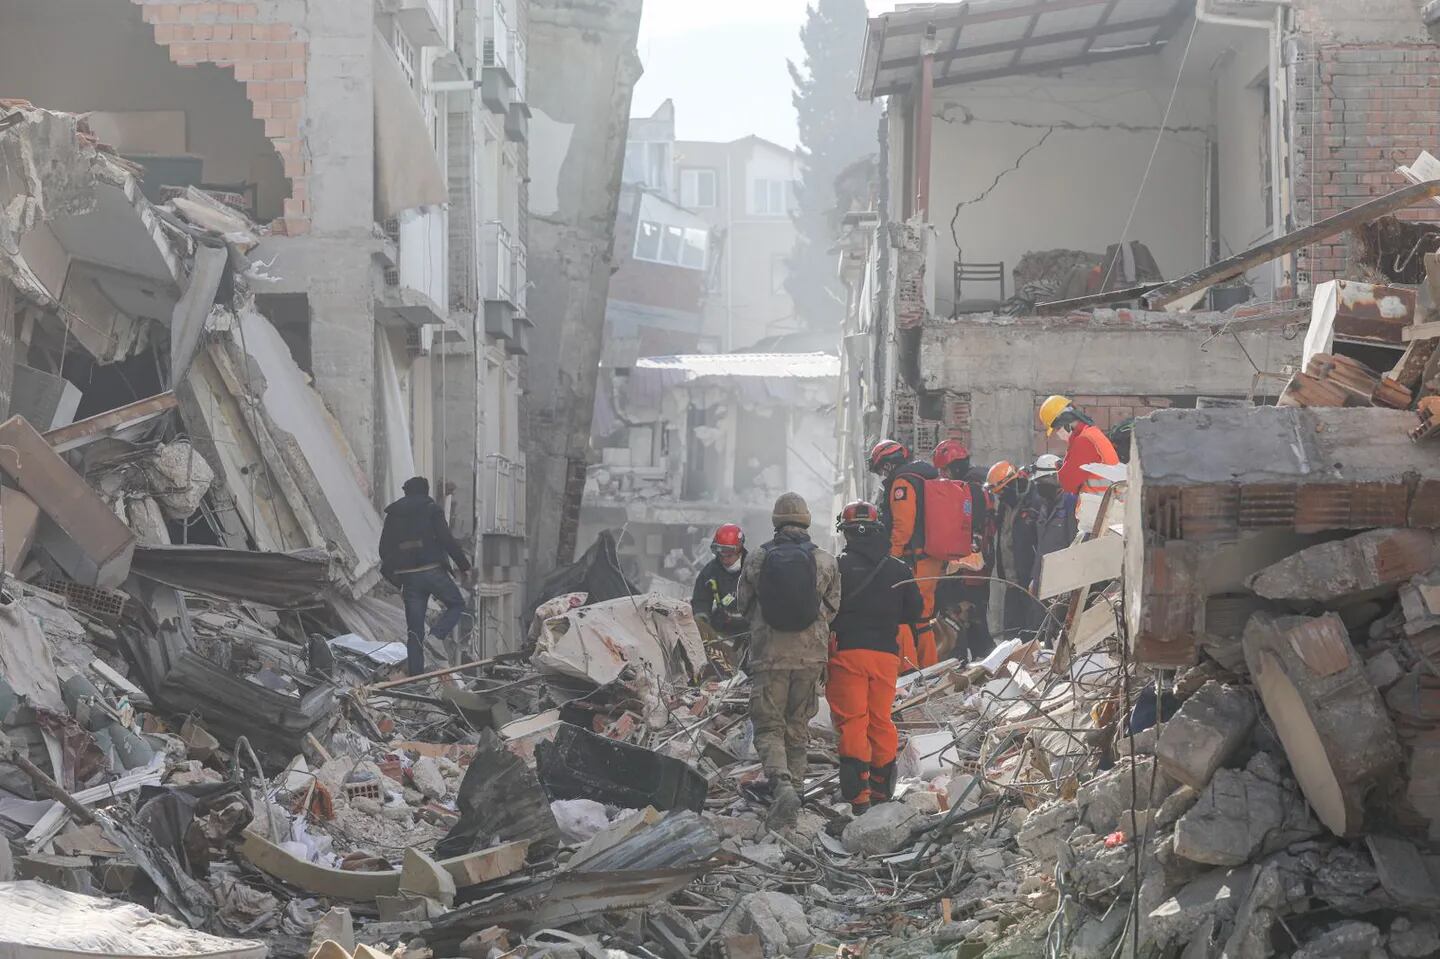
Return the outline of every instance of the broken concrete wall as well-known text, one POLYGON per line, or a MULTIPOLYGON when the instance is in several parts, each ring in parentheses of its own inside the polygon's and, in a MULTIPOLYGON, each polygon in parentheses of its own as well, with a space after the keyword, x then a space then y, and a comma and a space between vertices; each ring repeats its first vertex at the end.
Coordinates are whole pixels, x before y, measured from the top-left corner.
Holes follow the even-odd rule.
POLYGON ((532 62, 548 65, 530 75, 532 154, 539 155, 541 142, 564 158, 554 165, 536 166, 530 188, 530 274, 549 278, 529 292, 529 311, 537 326, 527 372, 525 432, 533 444, 527 455, 530 531, 529 582, 539 582, 545 573, 574 556, 612 255, 613 236, 631 94, 641 69, 635 50, 640 12, 640 0, 533 0, 530 6, 529 52, 532 62))
POLYGON ((1028 463, 1034 455, 1032 440, 1037 428, 1036 405, 1052 392, 1070 395, 1187 397, 1206 396, 1245 397, 1252 389, 1254 370, 1246 354, 1263 370, 1278 370, 1299 360, 1299 340, 1286 340, 1278 333, 1254 332, 1213 339, 1213 324, 1200 317, 1177 319, 1122 310, 1097 312, 1095 318, 1012 318, 938 319, 925 326, 918 359, 925 389, 969 394, 969 417, 965 424, 946 423, 948 430, 969 430, 975 463, 990 463, 1000 459, 1028 463))

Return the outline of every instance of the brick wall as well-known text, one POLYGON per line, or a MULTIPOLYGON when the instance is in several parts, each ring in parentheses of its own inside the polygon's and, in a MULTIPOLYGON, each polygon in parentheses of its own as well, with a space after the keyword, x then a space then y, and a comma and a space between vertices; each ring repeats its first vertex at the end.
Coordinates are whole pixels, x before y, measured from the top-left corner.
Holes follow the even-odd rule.
POLYGON ((968 447, 971 443, 971 397, 969 393, 947 392, 941 402, 942 419, 934 420, 921 417, 918 397, 908 391, 896 396, 895 439, 909 447, 915 457, 928 460, 939 442, 945 439, 958 439, 968 447))
POLYGON ((306 90, 308 43, 293 25, 268 18, 259 3, 169 2, 162 0, 130 0, 141 7, 143 19, 152 25, 156 42, 166 47, 171 60, 182 67, 208 63, 232 70, 236 80, 245 84, 254 117, 263 121, 266 135, 274 145, 291 185, 291 196, 284 200, 283 216, 270 225, 275 232, 294 236, 310 232, 309 167, 302 136, 306 90))
MULTIPOLYGON (((1300 47, 1302 54, 1294 66, 1292 139, 1295 226, 1304 226, 1406 185, 1394 171, 1398 165, 1411 163, 1421 150, 1440 151, 1440 47, 1431 45, 1323 43, 1300 47)), ((1315 284, 1346 273, 1350 254, 1350 240, 1343 234, 1299 253, 1295 266, 1315 284)), ((1440 207, 1429 204, 1401 212, 1402 219, 1440 220, 1440 207)))

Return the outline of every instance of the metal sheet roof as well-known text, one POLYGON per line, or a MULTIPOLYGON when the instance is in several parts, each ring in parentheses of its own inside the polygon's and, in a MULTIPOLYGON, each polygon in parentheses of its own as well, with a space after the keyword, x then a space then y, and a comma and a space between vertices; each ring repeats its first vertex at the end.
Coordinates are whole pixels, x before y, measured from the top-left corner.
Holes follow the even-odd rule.
POLYGON ((915 5, 870 19, 857 90, 859 97, 866 100, 907 91, 917 81, 922 53, 927 47, 934 50, 934 82, 937 87, 1064 68, 1158 51, 1193 10, 1192 0, 970 0, 961 3, 915 5))
POLYGON ((642 358, 636 362, 635 369, 666 370, 681 374, 684 382, 707 377, 793 379, 834 379, 840 375, 840 362, 838 356, 816 352, 812 353, 744 353, 680 355, 642 358))

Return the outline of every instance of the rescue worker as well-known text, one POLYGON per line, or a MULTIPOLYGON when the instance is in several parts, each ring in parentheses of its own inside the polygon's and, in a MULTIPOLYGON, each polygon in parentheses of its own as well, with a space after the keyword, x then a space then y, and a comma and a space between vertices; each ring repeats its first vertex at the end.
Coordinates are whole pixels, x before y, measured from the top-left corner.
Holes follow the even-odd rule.
POLYGON ((746 632, 748 627, 736 604, 735 591, 746 554, 744 533, 737 524, 724 524, 715 531, 711 544, 712 559, 701 569, 692 594, 692 607, 697 621, 705 624, 719 636, 730 637, 746 632))
POLYGON ((1034 556, 1029 585, 1031 594, 1038 592, 1043 556, 1068 547, 1074 542, 1077 530, 1077 521, 1074 508, 1070 504, 1067 496, 1060 488, 1056 457, 1049 455, 1040 458, 1034 468, 1035 476, 1033 484, 1038 505, 1041 511, 1035 530, 1034 556))
POLYGON ((817 688, 828 654, 830 624, 841 604, 841 583, 836 558, 810 541, 811 516, 804 498, 789 491, 776 500, 771 514, 776 536, 745 558, 737 588, 737 603, 750 619, 751 711, 755 747, 774 795, 769 824, 778 830, 793 827, 798 819, 800 795, 808 765, 809 722, 819 709, 817 688))
POLYGON ((877 506, 860 501, 848 504, 837 518, 837 530, 844 534, 846 545, 838 560, 842 600, 833 624, 825 694, 839 739, 839 773, 841 796, 859 816, 873 803, 889 801, 893 793, 898 736, 892 717, 899 666, 898 634, 902 624, 913 624, 923 616, 924 601, 907 565, 890 555, 890 540, 877 506))
POLYGON ((890 533, 891 555, 901 559, 911 568, 925 603, 923 615, 920 622, 902 627, 900 636, 901 672, 906 673, 935 664, 939 660, 935 637, 936 591, 944 570, 944 562, 925 556, 918 543, 923 537, 923 481, 940 476, 932 463, 912 459, 910 450, 898 441, 886 439, 875 444, 869 455, 869 470, 882 478, 881 518, 890 533))
POLYGON ((1034 604, 1025 592, 1023 587, 1028 576, 1029 564, 1025 568, 1026 572, 1022 574, 1017 564, 1015 529, 1021 514, 1021 501, 1029 486, 1028 479, 1008 461, 1001 460, 992 465, 986 475, 985 486, 995 510, 995 576, 1002 581, 999 586, 1003 591, 1002 634, 1023 628, 1031 617, 1030 610, 1034 604))
POLYGON ((1114 465, 1119 463, 1117 452, 1107 435, 1095 425, 1093 419, 1075 407, 1067 397, 1053 394, 1042 403, 1038 417, 1048 436, 1057 436, 1067 444, 1065 456, 1058 473, 1058 483, 1063 492, 1072 497, 1087 493, 1104 493, 1111 483, 1085 470, 1085 466, 1092 464, 1114 465))
POLYGON ((969 450, 961 441, 951 438, 938 443, 932 455, 932 463, 940 474, 952 480, 969 484, 972 508, 971 527, 976 549, 973 557, 950 565, 970 568, 974 575, 951 569, 957 575, 948 576, 938 584, 936 605, 938 610, 962 610, 963 633, 960 637, 970 660, 981 659, 995 648, 989 627, 989 604, 995 564, 995 514, 978 468, 972 467, 969 450))
POLYGON ((425 672, 424 645, 427 607, 432 596, 442 604, 443 611, 431 628, 431 635, 445 642, 468 611, 461 591, 451 576, 448 563, 452 561, 462 574, 469 574, 471 565, 462 548, 451 533, 442 509, 431 497, 429 483, 425 477, 413 477, 402 485, 403 497, 387 506, 378 549, 383 577, 401 590, 407 625, 408 674, 412 676, 425 672))

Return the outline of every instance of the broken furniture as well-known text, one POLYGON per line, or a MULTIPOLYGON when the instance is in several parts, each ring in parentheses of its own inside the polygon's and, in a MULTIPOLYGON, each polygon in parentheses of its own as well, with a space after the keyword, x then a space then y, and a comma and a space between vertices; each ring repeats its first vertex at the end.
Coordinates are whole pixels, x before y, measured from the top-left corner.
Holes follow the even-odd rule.
POLYGON ((686 763, 641 747, 600 736, 574 725, 563 723, 557 728, 553 739, 536 745, 535 752, 540 782, 553 799, 594 799, 613 805, 637 809, 652 807, 659 810, 686 809, 697 811, 703 808, 708 788, 706 779, 686 763))

